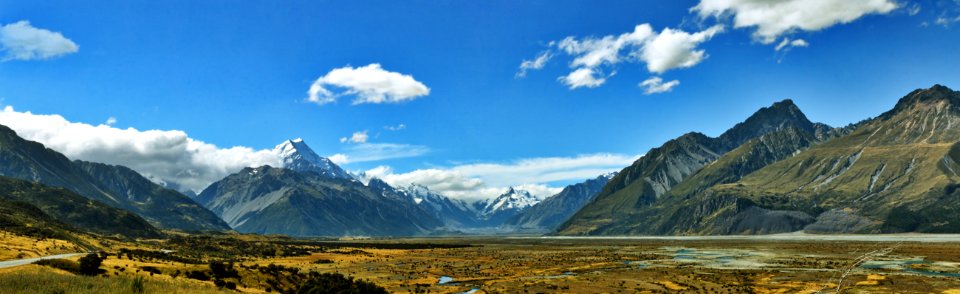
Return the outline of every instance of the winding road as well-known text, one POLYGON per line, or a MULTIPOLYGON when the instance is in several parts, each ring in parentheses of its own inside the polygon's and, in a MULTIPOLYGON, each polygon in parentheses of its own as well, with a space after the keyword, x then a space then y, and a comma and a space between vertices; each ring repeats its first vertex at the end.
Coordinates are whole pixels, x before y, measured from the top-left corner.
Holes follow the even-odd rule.
POLYGON ((68 254, 62 254, 31 258, 5 261, 0 261, 0 268, 7 268, 12 267, 29 264, 41 260, 52 259, 56 259, 69 258, 85 254, 83 253, 70 253, 68 254))

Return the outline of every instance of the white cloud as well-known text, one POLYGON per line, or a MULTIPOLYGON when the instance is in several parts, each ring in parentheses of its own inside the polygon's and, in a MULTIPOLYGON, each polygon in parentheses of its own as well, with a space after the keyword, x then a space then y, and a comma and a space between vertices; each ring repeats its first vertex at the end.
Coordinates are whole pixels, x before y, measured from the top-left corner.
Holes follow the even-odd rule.
POLYGON ((755 28, 753 35, 755 39, 765 44, 771 44, 781 36, 789 34, 795 31, 818 31, 839 24, 849 23, 869 14, 885 14, 897 8, 898 4, 893 0, 747 0, 701 0, 699 4, 690 9, 696 12, 702 17, 714 17, 721 18, 732 15, 735 28, 755 28))
POLYGON ((951 18, 941 16, 936 19, 935 22, 938 25, 940 25, 948 29, 951 24, 956 22, 960 22, 960 16, 955 17, 951 18))
POLYGON ((567 85, 570 89, 574 89, 582 87, 594 88, 599 86, 606 82, 606 77, 597 77, 599 73, 595 70, 591 68, 580 68, 565 76, 560 77, 559 80, 563 83, 567 85))
POLYGON ((567 37, 563 41, 551 43, 568 54, 576 57, 571 63, 571 67, 580 67, 595 68, 605 64, 610 65, 614 65, 620 62, 625 58, 621 54, 621 50, 633 48, 635 51, 637 47, 642 46, 655 35, 652 28, 649 24, 636 25, 632 32, 624 33, 618 36, 609 35, 601 38, 586 38, 579 40, 573 37, 567 37))
POLYGON ((279 166, 279 157, 271 150, 256 150, 245 147, 223 148, 191 138, 184 131, 172 130, 138 130, 133 128, 121 129, 105 124, 95 126, 88 124, 71 122, 59 115, 43 115, 16 111, 10 106, 6 106, 0 114, 0 123, 13 129, 23 138, 41 143, 64 154, 69 158, 127 166, 156 181, 171 182, 195 191, 200 191, 211 183, 220 179, 245 167, 266 165, 279 166))
POLYGON ((915 3, 908 8, 908 13, 910 16, 914 16, 920 13, 921 11, 921 6, 917 3, 915 3))
POLYGON ((789 49, 795 47, 808 47, 809 43, 806 41, 802 39, 798 39, 792 40, 788 38, 783 38, 783 40, 776 46, 775 47, 775 51, 780 51, 785 49, 789 49))
POLYGON ((112 126, 113 125, 117 123, 117 119, 114 117, 109 117, 105 122, 104 124, 112 126))
POLYGON ((533 60, 524 60, 522 61, 518 71, 515 76, 518 78, 526 77, 528 70, 538 70, 544 67, 547 62, 553 57, 550 51, 545 51, 537 55, 538 56, 533 60))
MULTIPOLYGON (((724 31, 723 25, 717 25, 700 32, 690 33, 681 30, 666 28, 657 34, 649 24, 641 24, 634 27, 633 31, 615 35, 582 38, 568 37, 560 41, 551 42, 548 46, 558 53, 565 54, 573 58, 569 66, 574 69, 568 74, 558 79, 571 89, 583 87, 598 87, 605 83, 607 78, 614 74, 604 75, 604 68, 608 70, 623 62, 645 64, 649 72, 659 74, 675 69, 693 67, 707 58, 706 50, 698 49, 699 45, 724 31)), ((542 68, 542 63, 537 67, 532 67, 528 69, 542 68)), ((523 65, 521 73, 526 74, 523 65)), ((551 50, 541 54, 550 54, 551 50)))
POLYGON ((0 27, 0 50, 3 54, 2 61, 17 60, 29 60, 48 59, 65 55, 77 52, 80 47, 72 41, 64 37, 61 33, 39 28, 33 27, 29 22, 24 20, 0 27))
POLYGON ((643 88, 646 95, 668 92, 672 91, 672 89, 680 84, 679 80, 674 80, 664 83, 662 77, 652 77, 644 81, 638 85, 643 88))
POLYGON ((362 131, 354 132, 349 138, 345 137, 340 138, 339 142, 344 143, 348 143, 346 142, 357 144, 362 144, 367 143, 369 137, 366 130, 362 131))
POLYGON ((330 160, 334 163, 338 165, 341 165, 349 163, 349 159, 347 155, 339 153, 333 155, 327 158, 330 160))
POLYGON ((717 25, 700 32, 691 34, 686 32, 667 28, 655 37, 644 46, 640 58, 647 63, 647 67, 650 72, 660 74, 669 70, 679 68, 688 68, 700 63, 706 56, 705 51, 696 49, 699 44, 724 31, 723 26, 717 25))
POLYGON ((524 159, 506 163, 480 163, 459 165, 447 168, 420 169, 404 173, 396 173, 389 167, 382 166, 364 172, 365 176, 379 178, 394 186, 406 186, 414 183, 426 186, 449 197, 468 200, 488 199, 497 196, 505 191, 507 187, 521 187, 542 198, 556 194, 563 187, 553 187, 550 183, 566 181, 578 181, 594 177, 612 171, 617 171, 630 164, 639 157, 616 154, 592 154, 573 157, 553 157, 524 159))
POLYGON ((366 66, 354 68, 348 66, 332 70, 325 75, 319 78, 313 83, 308 91, 308 101, 320 104, 334 103, 340 96, 355 96, 352 104, 377 103, 398 103, 412 100, 430 94, 430 89, 409 75, 383 70, 380 64, 371 64, 366 66), (342 88, 343 92, 335 93, 330 87, 342 88))
POLYGON ((333 161, 338 164, 378 161, 382 160, 402 158, 416 157, 430 152, 430 148, 420 145, 399 144, 389 143, 367 143, 350 146, 345 153, 339 153, 328 157, 333 161))
POLYGON ((396 125, 392 125, 384 126, 384 129, 390 131, 398 131, 406 129, 407 126, 404 124, 403 123, 396 125))

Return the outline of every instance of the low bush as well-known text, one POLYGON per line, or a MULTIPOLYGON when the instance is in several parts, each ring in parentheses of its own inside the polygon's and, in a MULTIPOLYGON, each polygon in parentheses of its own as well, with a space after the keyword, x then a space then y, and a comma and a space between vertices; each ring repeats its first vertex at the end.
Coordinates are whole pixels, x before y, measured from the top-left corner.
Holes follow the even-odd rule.
POLYGON ((44 260, 40 260, 33 263, 39 265, 64 270, 73 273, 80 273, 80 265, 76 262, 70 260, 62 259, 46 259, 44 260))

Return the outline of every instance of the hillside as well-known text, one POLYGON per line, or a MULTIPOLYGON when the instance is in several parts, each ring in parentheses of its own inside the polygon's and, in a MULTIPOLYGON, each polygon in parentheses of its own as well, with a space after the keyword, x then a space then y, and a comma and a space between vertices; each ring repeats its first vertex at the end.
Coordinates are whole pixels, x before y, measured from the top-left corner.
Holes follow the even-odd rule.
POLYGON ((739 123, 716 138, 712 138, 699 133, 689 133, 669 141, 657 148, 652 149, 630 166, 619 172, 603 189, 598 196, 559 228, 559 233, 566 235, 602 234, 609 227, 624 224, 647 207, 656 202, 666 193, 702 168, 715 161, 725 154, 752 139, 765 134, 790 128, 794 128, 816 136, 827 136, 831 129, 824 125, 810 122, 791 100, 784 100, 759 110, 744 121, 739 123))
POLYGON ((189 198, 175 191, 163 188, 128 168, 70 160, 60 153, 45 147, 39 143, 22 139, 12 130, 0 124, 0 175, 44 184, 48 186, 64 188, 85 197, 113 207, 133 212, 161 228, 191 231, 228 230, 229 227, 210 212, 198 205, 189 198))
POLYGON ((92 232, 105 235, 116 235, 132 238, 154 238, 161 237, 162 233, 137 215, 85 198, 65 189, 48 187, 43 185, 4 177, 0 177, 0 225, 5 231, 20 232, 33 232, 42 236, 63 238, 63 231, 82 232, 92 232))
POLYGON ((893 109, 862 125, 850 134, 819 145, 788 159, 778 162, 749 175, 737 183, 715 187, 711 192, 718 198, 735 198, 747 200, 764 209, 789 211, 806 214, 817 219, 806 229, 816 232, 861 232, 865 233, 918 232, 960 232, 960 198, 957 189, 960 178, 960 127, 960 93, 936 84, 933 88, 916 90, 902 98, 893 109))

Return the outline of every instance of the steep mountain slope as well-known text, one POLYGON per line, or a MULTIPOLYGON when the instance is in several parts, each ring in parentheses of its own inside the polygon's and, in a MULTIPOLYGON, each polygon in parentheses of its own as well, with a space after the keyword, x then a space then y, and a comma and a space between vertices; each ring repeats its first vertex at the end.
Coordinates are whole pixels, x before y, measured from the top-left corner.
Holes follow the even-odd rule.
POLYGON ((74 161, 74 163, 98 181, 100 187, 119 201, 131 206, 133 211, 145 216, 152 221, 167 227, 193 231, 222 231, 230 229, 228 225, 216 215, 186 196, 174 190, 164 188, 126 167, 81 161, 74 161))
MULTIPOLYGON (((663 196, 655 203, 638 209, 636 213, 623 221, 603 228, 593 233, 602 234, 626 235, 633 234, 653 235, 668 234, 724 234, 743 233, 736 230, 728 231, 729 228, 704 228, 699 231, 691 231, 691 227, 699 224, 702 219, 699 214, 703 205, 708 207, 714 203, 712 197, 702 192, 717 184, 732 183, 753 172, 768 165, 793 155, 820 142, 816 134, 793 127, 789 127, 782 130, 766 134, 752 140, 731 151, 686 179, 663 196)), ((752 231, 756 233, 763 233, 778 225, 788 227, 794 214, 769 214, 762 210, 754 210, 753 220, 757 220, 768 226, 752 231), (787 219, 771 219, 774 217, 781 217, 787 219), (785 225, 777 222, 789 222, 785 225)), ((800 216, 801 220, 810 221, 807 217, 800 216)))
POLYGON ((352 176, 330 160, 316 154, 303 140, 299 139, 288 140, 276 146, 275 151, 280 157, 282 163, 281 167, 299 172, 314 172, 326 177, 348 179, 352 179, 352 176))
POLYGON ((723 200, 726 204, 704 211, 705 221, 693 229, 728 226, 729 219, 740 217, 745 209, 763 209, 773 211, 783 211, 817 217, 816 222, 805 227, 809 232, 960 232, 960 195, 957 190, 960 170, 960 93, 936 84, 933 88, 917 90, 902 98, 894 109, 862 125, 848 135, 821 144, 790 158, 774 163, 747 176, 737 183, 718 186, 707 192, 714 194, 713 199, 723 200))
POLYGON ((9 228, 18 227, 22 230, 32 226, 41 231, 60 231, 67 230, 74 231, 78 230, 107 235, 117 235, 133 238, 157 238, 163 234, 140 217, 130 212, 108 206, 99 202, 84 197, 62 188, 54 188, 26 181, 0 177, 0 224, 0 228, 9 228), (73 227, 67 227, 61 224, 67 224, 73 227))
POLYGON ((398 236, 421 235, 443 224, 413 203, 403 200, 399 195, 385 194, 363 185, 359 181, 327 176, 312 172, 301 172, 264 166, 257 168, 247 168, 211 185, 198 196, 198 200, 225 220, 238 231, 247 233, 282 234, 297 236, 398 236))
POLYGON ((540 202, 540 199, 532 195, 527 191, 515 189, 511 186, 506 192, 493 199, 474 203, 479 218, 483 226, 498 226, 504 223, 508 219, 529 208, 540 202))
POLYGON ((505 221, 503 225, 507 227, 525 231, 549 232, 555 229, 585 205, 596 197, 609 180, 614 177, 617 173, 610 173, 576 184, 567 186, 558 194, 551 196, 521 212, 505 221))
POLYGON ((99 165, 71 161, 56 151, 46 148, 42 144, 22 139, 12 130, 4 126, 0 126, 0 176, 4 176, 41 183, 49 186, 65 188, 83 196, 113 207, 133 212, 162 228, 186 230, 225 230, 229 228, 209 212, 199 207, 184 195, 162 188, 131 170, 115 166, 99 165), (140 189, 126 190, 132 186, 117 183, 135 183, 140 189), (139 203, 136 199, 143 200, 149 199, 148 203, 139 203), (112 178, 119 175, 124 178, 112 178))
POLYGON ((724 154, 751 139, 769 133, 789 128, 796 128, 802 131, 820 136, 828 136, 829 128, 824 125, 811 123, 791 100, 785 100, 759 110, 743 122, 739 123, 715 139, 699 133, 689 133, 668 142, 660 147, 652 149, 630 166, 624 169, 606 185, 599 195, 559 228, 559 233, 569 235, 597 234, 604 232, 604 228, 621 223, 639 213, 641 209, 655 202, 665 193, 708 164, 718 159, 724 154))

